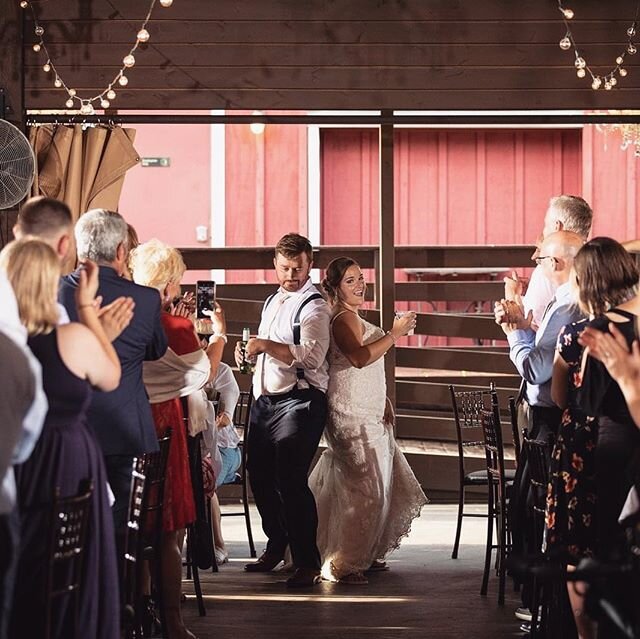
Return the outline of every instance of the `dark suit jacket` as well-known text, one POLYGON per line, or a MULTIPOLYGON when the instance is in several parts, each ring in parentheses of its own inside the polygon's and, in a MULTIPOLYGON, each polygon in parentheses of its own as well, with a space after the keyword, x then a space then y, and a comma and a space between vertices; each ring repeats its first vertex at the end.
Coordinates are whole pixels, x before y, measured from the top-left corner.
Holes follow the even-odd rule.
MULTIPOLYGON (((105 455, 134 455, 157 450, 157 438, 147 394, 142 379, 142 365, 144 360, 156 360, 163 356, 167 348, 167 340, 160 321, 161 305, 160 295, 156 289, 138 285, 117 275, 116 271, 110 267, 100 266, 98 295, 103 296, 103 304, 107 304, 122 296, 132 297, 135 302, 134 316, 130 324, 113 343, 122 367, 122 377, 117 389, 110 392, 95 391, 88 414, 88 423, 93 429, 105 455)), ((75 290, 78 284, 78 270, 62 278, 59 293, 59 301, 66 309, 72 322, 78 320, 75 302, 75 290)))

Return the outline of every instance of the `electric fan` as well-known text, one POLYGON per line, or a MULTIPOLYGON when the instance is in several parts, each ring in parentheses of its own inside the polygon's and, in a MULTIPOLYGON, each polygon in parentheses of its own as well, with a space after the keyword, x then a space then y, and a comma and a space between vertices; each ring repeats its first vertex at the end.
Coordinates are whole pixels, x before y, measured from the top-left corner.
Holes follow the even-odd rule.
POLYGON ((35 168, 35 158, 34 153, 28 140, 20 130, 5 120, 0 119, 0 210, 14 207, 28 194, 34 178, 35 168))

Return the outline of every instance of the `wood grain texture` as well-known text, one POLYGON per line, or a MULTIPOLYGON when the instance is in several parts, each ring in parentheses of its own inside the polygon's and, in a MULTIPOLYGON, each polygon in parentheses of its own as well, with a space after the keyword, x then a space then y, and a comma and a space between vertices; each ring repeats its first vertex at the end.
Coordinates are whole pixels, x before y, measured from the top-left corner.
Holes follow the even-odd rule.
MULTIPOLYGON (((148 27, 152 40, 140 48, 129 86, 118 95, 117 108, 140 109, 222 109, 497 109, 619 108, 636 106, 635 92, 640 85, 636 59, 629 56, 625 62, 631 71, 614 91, 593 91, 587 81, 576 78, 572 51, 564 52, 557 45, 565 30, 555 4, 529 0, 517 3, 498 0, 463 2, 408 0, 308 0, 261 0, 209 2, 182 0, 166 10, 158 6, 148 27)), ((67 81, 85 93, 99 92, 112 77, 133 40, 145 8, 140 4, 114 0, 62 1, 38 4, 37 10, 55 61, 67 81)), ((612 0, 606 3, 591 3, 576 10, 573 32, 591 65, 609 67, 624 47, 626 28, 633 18, 633 9, 625 0, 612 0)), ((29 27, 26 50, 28 108, 59 108, 63 94, 52 89, 40 68, 44 61, 29 48, 34 34, 29 27)))

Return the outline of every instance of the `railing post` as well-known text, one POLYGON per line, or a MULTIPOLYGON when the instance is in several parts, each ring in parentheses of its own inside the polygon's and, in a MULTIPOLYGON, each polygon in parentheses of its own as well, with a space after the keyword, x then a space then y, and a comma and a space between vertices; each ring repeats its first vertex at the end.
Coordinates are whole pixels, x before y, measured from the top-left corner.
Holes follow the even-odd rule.
MULTIPOLYGON (((380 312, 380 326, 386 330, 390 329, 394 319, 395 303, 395 276, 394 199, 394 129, 393 124, 381 124, 379 131, 379 152, 380 214, 379 219, 380 223, 379 254, 377 280, 377 299, 380 312)), ((395 408, 396 389, 395 384, 395 373, 396 357, 395 348, 391 348, 385 356, 385 370, 388 396, 395 408)), ((390 117, 394 115, 392 111, 382 111, 382 115, 390 117)))

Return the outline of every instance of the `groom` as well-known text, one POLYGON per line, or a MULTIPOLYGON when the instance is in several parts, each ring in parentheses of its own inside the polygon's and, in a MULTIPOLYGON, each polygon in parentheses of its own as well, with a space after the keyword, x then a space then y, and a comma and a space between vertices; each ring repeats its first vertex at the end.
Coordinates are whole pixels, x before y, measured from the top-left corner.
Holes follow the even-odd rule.
MULTIPOLYGON (((309 278, 312 263, 312 248, 307 238, 297 234, 288 234, 281 238, 275 248, 274 266, 280 288, 265 301, 257 338, 250 339, 246 347, 246 356, 257 359, 252 389, 256 401, 252 404, 248 444, 248 468, 250 483, 268 541, 266 550, 256 562, 244 566, 248 572, 268 572, 277 567, 283 559, 287 546, 291 549, 295 572, 287 581, 289 587, 312 586, 320 581, 320 556, 316 545, 317 517, 315 500, 308 486, 308 471, 325 425, 327 407, 325 394, 328 380, 327 352, 329 344, 330 312, 328 306, 309 278)), ((236 363, 240 364, 242 356, 239 343, 235 351, 236 363)))

